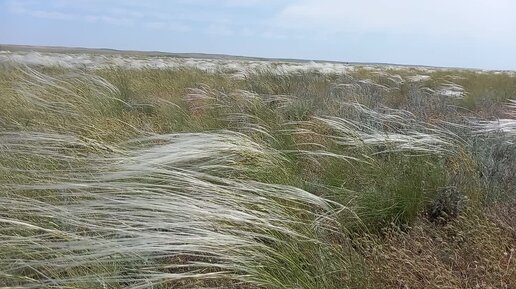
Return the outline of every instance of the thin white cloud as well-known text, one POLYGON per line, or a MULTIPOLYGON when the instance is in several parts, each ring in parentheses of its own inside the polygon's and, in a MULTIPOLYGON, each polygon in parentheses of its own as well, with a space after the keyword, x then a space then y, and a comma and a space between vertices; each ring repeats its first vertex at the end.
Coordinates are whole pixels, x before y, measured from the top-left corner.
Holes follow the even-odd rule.
POLYGON ((243 28, 239 31, 240 35, 241 35, 245 37, 251 37, 255 35, 255 31, 252 29, 246 27, 244 28, 243 28))
POLYGON ((103 23, 120 26, 130 26, 134 25, 134 20, 129 18, 118 17, 114 17, 106 15, 80 15, 79 18, 89 22, 96 23, 102 22, 103 23))
POLYGON ((289 36, 281 32, 272 30, 266 30, 260 34, 261 37, 269 39, 277 39, 275 40, 282 39, 287 39, 288 37, 289 36))
POLYGON ((77 15, 52 11, 36 10, 27 10, 23 13, 30 15, 34 17, 50 19, 59 20, 72 20, 77 18, 77 15))
POLYGON ((235 33, 228 25, 218 24, 211 24, 206 28, 205 32, 210 35, 219 36, 231 36, 235 34, 235 33))
MULTIPOLYGON (((280 2, 277 0, 175 0, 174 2, 182 4, 195 5, 206 5, 208 4, 229 7, 254 7, 267 5, 276 2, 280 2)), ((281 0, 279 1, 283 2, 286 0, 281 0)))
POLYGON ((223 2, 228 6, 243 7, 262 6, 268 4, 275 1, 269 0, 226 0, 224 1, 223 2))
POLYGON ((80 13, 57 11, 34 8, 33 2, 28 1, 24 2, 20 1, 10 1, 8 4, 9 11, 16 14, 27 15, 38 18, 69 21, 82 21, 92 23, 103 23, 121 26, 130 26, 134 24, 134 19, 121 16, 100 14, 100 15, 80 13))
POLYGON ((516 33, 516 18, 513 14, 516 10, 516 1, 510 0, 493 0, 489 1, 481 0, 398 0, 394 1, 384 0, 364 0, 360 1, 340 0, 303 0, 285 7, 277 16, 275 20, 278 25, 287 29, 305 29, 335 32, 350 32, 354 33, 369 32, 444 34, 450 35, 460 34, 472 37, 490 37, 494 34, 509 37, 508 33, 516 33))
POLYGON ((152 29, 160 30, 164 30, 176 32, 186 32, 191 31, 191 27, 188 26, 180 23, 167 21, 153 21, 149 22, 144 22, 142 25, 147 28, 152 29))
POLYGON ((140 11, 136 11, 130 10, 126 8, 113 8, 115 9, 110 9, 110 14, 113 15, 122 17, 127 18, 142 18, 146 15, 140 11))
POLYGON ((130 26, 134 25, 134 21, 132 19, 119 17, 114 17, 106 15, 85 15, 70 13, 64 13, 52 11, 38 10, 27 10, 25 14, 35 17, 56 20, 62 20, 71 21, 76 20, 88 22, 93 23, 103 23, 120 26, 130 26))

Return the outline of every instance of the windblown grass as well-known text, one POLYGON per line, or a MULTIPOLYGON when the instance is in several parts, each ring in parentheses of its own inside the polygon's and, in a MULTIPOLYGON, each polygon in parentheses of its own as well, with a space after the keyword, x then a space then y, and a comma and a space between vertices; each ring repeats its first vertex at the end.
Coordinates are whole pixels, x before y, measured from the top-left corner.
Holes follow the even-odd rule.
MULTIPOLYGON (((450 90, 472 94, 470 81, 452 82, 439 73, 426 78, 404 72, 373 73, 359 70, 345 74, 325 74, 313 72, 279 74, 259 70, 237 79, 231 74, 213 74, 194 69, 160 70, 42 68, 5 65, 0 72, 1 89, 0 128, 0 285, 9 288, 126 288, 379 288, 387 286, 466 288, 478 286, 513 286, 512 257, 499 257, 505 251, 512 256, 514 248, 514 222, 490 213, 492 208, 511 208, 515 201, 514 101, 501 101, 502 96, 492 97, 493 105, 504 109, 499 121, 463 105, 464 98, 450 97, 450 90), (480 232, 450 246, 441 242, 438 247, 456 254, 453 263, 436 259, 432 236, 464 233, 473 230, 480 232), (465 251, 476 251, 492 248, 482 255, 493 270, 467 271, 473 260, 467 258, 465 251), (428 250, 429 258, 418 259, 421 253, 415 249, 428 250), (456 274, 467 274, 468 282, 461 282, 456 274), (432 277, 417 279, 428 271, 432 277), (396 256, 405 264, 395 263, 396 256)), ((490 76, 494 83, 512 83, 508 75, 490 76)))

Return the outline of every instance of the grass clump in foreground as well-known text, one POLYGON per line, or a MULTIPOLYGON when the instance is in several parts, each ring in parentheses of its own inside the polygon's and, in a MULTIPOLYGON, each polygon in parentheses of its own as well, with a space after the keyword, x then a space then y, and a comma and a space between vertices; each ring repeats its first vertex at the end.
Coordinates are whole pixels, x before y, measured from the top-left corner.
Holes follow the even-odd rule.
POLYGON ((0 281, 1 287, 136 288, 433 288, 514 287, 515 205, 516 158, 513 104, 501 98, 515 98, 510 94, 482 99, 489 106, 467 106, 464 98, 450 97, 443 87, 450 87, 449 79, 461 79, 453 87, 461 87, 471 97, 491 88, 480 84, 512 83, 512 76, 450 72, 431 75, 430 79, 414 81, 418 71, 375 73, 360 70, 342 75, 327 75, 313 72, 284 75, 271 70, 252 73, 241 79, 225 73, 212 74, 198 70, 138 70, 106 69, 93 71, 58 68, 32 68, 9 65, 0 70, 1 101, 0 114, 0 281), (502 127, 495 118, 504 119, 502 127))

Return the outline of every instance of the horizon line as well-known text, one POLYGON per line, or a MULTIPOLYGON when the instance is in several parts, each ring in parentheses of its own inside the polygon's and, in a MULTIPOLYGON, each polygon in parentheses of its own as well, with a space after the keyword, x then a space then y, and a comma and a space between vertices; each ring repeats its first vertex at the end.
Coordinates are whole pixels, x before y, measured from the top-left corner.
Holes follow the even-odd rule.
POLYGON ((156 50, 143 50, 123 49, 103 47, 65 46, 57 45, 44 45, 22 44, 0 43, 0 51, 10 51, 9 48, 15 51, 31 51, 49 53, 90 53, 94 52, 108 54, 119 54, 121 55, 142 54, 150 56, 165 56, 183 58, 202 58, 203 55, 206 59, 223 58, 237 60, 278 61, 300 63, 308 62, 323 63, 329 63, 342 64, 354 66, 392 66, 414 68, 446 69, 457 70, 484 71, 493 72, 516 72, 516 70, 506 69, 489 69, 474 67, 435 66, 434 65, 408 64, 381 62, 363 62, 319 59, 292 58, 284 57, 269 57, 242 55, 238 55, 222 53, 190 52, 176 52, 156 50))

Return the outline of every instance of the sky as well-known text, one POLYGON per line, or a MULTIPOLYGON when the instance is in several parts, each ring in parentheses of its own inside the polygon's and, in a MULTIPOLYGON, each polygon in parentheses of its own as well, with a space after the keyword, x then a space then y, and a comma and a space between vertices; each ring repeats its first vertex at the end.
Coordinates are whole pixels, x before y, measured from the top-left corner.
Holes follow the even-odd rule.
POLYGON ((508 70, 516 70, 516 0, 510 0, 339 0, 106 0, 0 0, 0 44, 18 44, 180 52, 212 53, 264 57, 344 61, 349 62, 372 62, 508 70))

